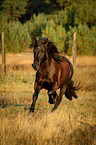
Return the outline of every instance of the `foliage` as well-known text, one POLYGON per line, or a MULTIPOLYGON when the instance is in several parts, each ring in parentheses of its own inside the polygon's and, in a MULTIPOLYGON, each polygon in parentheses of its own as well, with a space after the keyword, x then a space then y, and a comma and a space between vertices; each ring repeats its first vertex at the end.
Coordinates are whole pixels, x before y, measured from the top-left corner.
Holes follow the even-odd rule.
POLYGON ((90 28, 96 24, 96 3, 91 1, 92 2, 86 1, 84 1, 83 4, 79 5, 80 6, 77 5, 75 9, 76 10, 75 19, 74 17, 75 21, 75 25, 78 25, 79 23, 84 24, 86 23, 88 26, 89 28, 90 26, 90 28), (78 6, 78 10, 77 8, 78 6))
POLYGON ((52 16, 54 17, 52 17, 53 21, 57 24, 55 25, 60 25, 66 29, 67 32, 69 29, 69 25, 68 20, 69 22, 68 18, 69 20, 68 15, 68 13, 66 9, 63 10, 59 11, 58 12, 58 13, 52 16))
POLYGON ((31 21, 30 19, 29 21, 25 23, 26 27, 28 27, 28 31, 32 39, 33 36, 34 37, 41 36, 42 32, 42 29, 45 28, 47 22, 47 18, 44 14, 40 14, 37 16, 34 14, 32 18, 31 17, 31 21))
POLYGON ((7 51, 14 52, 21 52, 26 50, 26 48, 28 48, 31 42, 31 39, 28 32, 28 28, 24 25, 23 25, 19 22, 15 22, 13 23, 9 23, 7 27, 7 30, 5 34, 6 38, 5 36, 5 46, 7 50, 7 51))
POLYGON ((42 36, 45 37, 47 36, 49 38, 54 42, 56 43, 56 45, 60 51, 64 51, 65 47, 64 48, 64 43, 66 39, 66 33, 65 28, 60 25, 56 25, 53 20, 52 20, 48 21, 48 22, 45 29, 43 29, 43 31, 41 32, 43 32, 42 36))
POLYGON ((79 54, 88 55, 93 55, 91 54, 95 55, 96 53, 96 40, 95 42, 96 36, 96 27, 92 27, 92 29, 90 30, 87 25, 81 25, 81 23, 78 27, 77 27, 72 28, 71 26, 69 32, 68 30, 69 45, 68 54, 71 54, 72 53, 73 39, 73 35, 75 31, 76 33, 76 40, 77 54, 81 55, 79 54))
MULTIPOLYGON (((43 0, 35 2, 35 0, 31 1, 23 0, 19 1, 19 0, 14 1, 8 0, 2 0, 0 3, 0 10, 1 14, 0 19, 0 33, 4 31, 6 36, 5 37, 5 44, 7 51, 20 52, 26 50, 30 45, 33 37, 41 37, 39 36, 47 37, 53 41, 61 52, 64 52, 70 55, 72 54, 73 37, 73 33, 76 32, 77 54, 90 55, 95 55, 96 53, 96 47, 95 49, 96 43, 96 12, 96 2, 93 0, 85 0, 87 1, 79 0, 72 0, 74 1, 66 0, 57 0, 51 1, 53 0, 47 0, 43 1, 43 0), (24 23, 25 24, 21 24, 18 20, 20 16, 24 16, 21 19, 23 23, 25 20, 29 20, 24 23), (37 12, 42 12, 43 10, 43 13, 39 13, 37 12), (48 10, 47 14, 43 14, 47 12, 48 10), (30 18, 30 20, 27 19, 30 18)), ((1 36, 0 34, 0 50, 1 48, 1 36)))
POLYGON ((25 0, 19 0, 21 1, 17 0, 12 0, 14 1, 10 0, 4 0, 4 1, 1 6, 2 10, 1 8, 1 13, 5 16, 7 16, 7 20, 9 21, 13 21, 19 19, 17 18, 21 17, 21 15, 24 15, 26 11, 27 1, 25 0))

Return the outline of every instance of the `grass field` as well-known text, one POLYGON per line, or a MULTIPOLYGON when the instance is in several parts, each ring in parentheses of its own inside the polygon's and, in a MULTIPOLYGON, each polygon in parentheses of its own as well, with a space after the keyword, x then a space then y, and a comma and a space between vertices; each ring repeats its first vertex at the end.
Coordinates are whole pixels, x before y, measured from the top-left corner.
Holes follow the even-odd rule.
MULTIPOLYGON (((1 65, 2 59, 0 54, 0 145, 96 145, 96 57, 90 56, 83 56, 77 57, 75 72, 73 78, 76 85, 80 81, 81 89, 77 93, 79 97, 78 99, 74 99, 70 101, 63 97, 63 99, 57 110, 53 113, 50 112, 53 106, 48 103, 48 98, 46 90, 42 90, 39 95, 39 97, 36 104, 36 108, 35 112, 34 117, 31 118, 27 116, 28 110, 32 101, 33 87, 34 89, 35 72, 31 66, 33 59, 32 53, 28 53, 14 54, 7 54, 7 72, 6 76, 2 75, 1 69, 1 65)), ((72 61, 72 57, 68 58, 72 61)))

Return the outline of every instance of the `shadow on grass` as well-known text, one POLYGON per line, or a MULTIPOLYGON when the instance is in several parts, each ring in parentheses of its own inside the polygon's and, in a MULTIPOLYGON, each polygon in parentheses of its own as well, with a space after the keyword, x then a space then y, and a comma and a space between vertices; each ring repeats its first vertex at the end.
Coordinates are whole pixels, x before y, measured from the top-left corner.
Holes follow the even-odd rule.
POLYGON ((1 104, 0 102, 0 109, 4 109, 4 108, 12 106, 15 107, 24 108, 24 110, 29 110, 30 106, 31 105, 19 104, 1 104))
POLYGON ((77 144, 82 145, 80 144, 85 145, 93 145, 94 144, 95 145, 96 141, 95 138, 96 140, 96 124, 94 125, 90 125, 86 123, 87 124, 83 124, 85 125, 83 126, 78 127, 75 131, 74 129, 70 135, 70 139, 69 143, 70 145, 73 144, 71 145, 75 144, 73 145, 77 144))

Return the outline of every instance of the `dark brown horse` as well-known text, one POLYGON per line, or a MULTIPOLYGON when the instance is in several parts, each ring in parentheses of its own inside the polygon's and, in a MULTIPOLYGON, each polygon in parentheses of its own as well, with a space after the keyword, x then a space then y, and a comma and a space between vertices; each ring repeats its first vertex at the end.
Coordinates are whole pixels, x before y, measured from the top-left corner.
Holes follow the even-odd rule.
POLYGON ((75 98, 77 98, 76 92, 74 91, 78 89, 78 85, 77 87, 74 86, 74 82, 70 79, 72 79, 73 71, 73 67, 71 63, 66 57, 62 56, 60 56, 55 45, 46 38, 39 38, 39 40, 36 40, 34 37, 34 61, 32 65, 35 70, 37 71, 36 74, 36 78, 34 88, 33 101, 29 112, 34 112, 36 101, 38 97, 38 95, 41 89, 43 88, 47 90, 48 90, 49 102, 50 104, 54 104, 54 108, 51 110, 53 111, 57 108, 60 103, 62 99, 63 94, 65 94, 65 97, 70 100, 72 100, 72 96, 75 98), (60 87, 60 91, 59 96, 57 95, 56 90, 59 89, 60 87))

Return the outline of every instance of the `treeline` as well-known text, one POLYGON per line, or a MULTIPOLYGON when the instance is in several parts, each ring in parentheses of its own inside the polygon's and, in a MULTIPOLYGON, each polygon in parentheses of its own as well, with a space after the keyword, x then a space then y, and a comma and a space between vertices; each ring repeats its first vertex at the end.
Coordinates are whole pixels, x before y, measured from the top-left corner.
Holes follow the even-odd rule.
MULTIPOLYGON (((5 47, 8 52, 21 52, 32 46, 32 38, 35 37, 47 37, 53 41, 61 52, 64 52, 70 55, 72 54, 73 36, 74 32, 76 32, 76 38, 77 54, 80 55, 80 54, 85 55, 95 55, 96 53, 96 1, 92 0, 72 0, 74 1, 68 0, 36 0, 29 0, 31 1, 25 0, 12 0, 14 1, 8 0, 1 0, 0 5, 0 33, 5 31, 5 47)), ((1 44, 1 34, 0 37, 0 48, 2 48, 1 44)))

